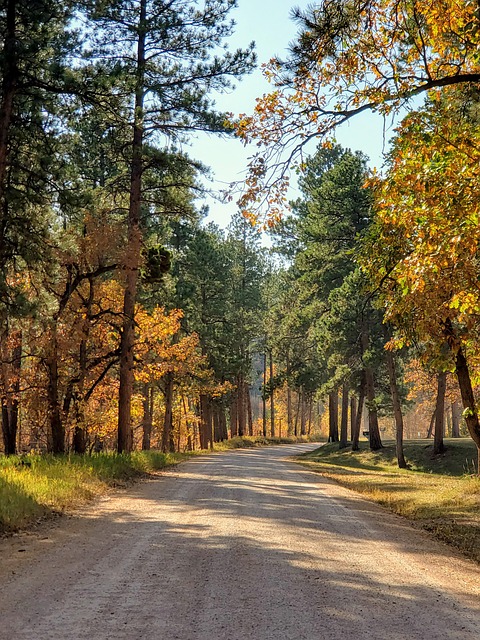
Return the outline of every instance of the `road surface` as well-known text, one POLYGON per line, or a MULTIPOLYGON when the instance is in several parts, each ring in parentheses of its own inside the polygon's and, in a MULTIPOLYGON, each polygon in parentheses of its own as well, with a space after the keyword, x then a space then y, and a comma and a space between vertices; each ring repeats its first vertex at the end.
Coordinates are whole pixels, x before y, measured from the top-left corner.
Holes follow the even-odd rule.
POLYGON ((241 450, 196 458, 159 477, 116 492, 68 518, 59 519, 56 524, 0 542, 0 638, 11 640, 174 640, 408 640, 477 640, 480 636, 480 568, 401 520, 354 494, 285 459, 315 445, 289 446, 241 450))

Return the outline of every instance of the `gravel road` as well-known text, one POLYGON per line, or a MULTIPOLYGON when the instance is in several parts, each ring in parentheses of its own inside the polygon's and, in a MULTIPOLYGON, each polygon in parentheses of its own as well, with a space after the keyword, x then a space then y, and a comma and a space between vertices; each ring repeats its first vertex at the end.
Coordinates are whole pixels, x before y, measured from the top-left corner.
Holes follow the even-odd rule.
POLYGON ((480 637, 480 569, 401 519, 285 459, 315 445, 294 445, 214 454, 194 459, 156 478, 116 492, 77 513, 31 533, 0 541, 0 638, 11 640, 137 640, 142 639, 165 640, 408 640, 473 640, 480 637))

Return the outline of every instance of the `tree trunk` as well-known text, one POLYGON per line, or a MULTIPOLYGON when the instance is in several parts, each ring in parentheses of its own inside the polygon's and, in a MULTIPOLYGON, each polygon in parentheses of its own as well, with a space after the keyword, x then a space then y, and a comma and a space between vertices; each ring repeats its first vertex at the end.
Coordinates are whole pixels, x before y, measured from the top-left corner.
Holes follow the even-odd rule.
POLYGON ((17 51, 16 16, 16 0, 7 0, 6 5, 4 9, 6 17, 6 30, 4 35, 3 56, 0 112, 0 201, 3 201, 5 196, 5 183, 8 161, 9 136, 13 113, 13 105, 18 86, 17 51))
POLYGON ((294 434, 296 438, 298 435, 298 422, 300 411, 301 396, 300 392, 297 392, 297 405, 295 417, 294 428, 294 434))
POLYGON ((308 418, 307 435, 309 435, 310 437, 312 425, 313 402, 313 398, 310 394, 309 398, 308 409, 308 418))
POLYGON ((356 419, 357 408, 356 399, 354 395, 351 395, 350 402, 350 422, 351 440, 353 443, 354 438, 356 419))
POLYGON ((447 372, 440 372, 437 376, 437 390, 435 414, 435 422, 434 441, 433 452, 435 455, 443 453, 445 449, 444 444, 444 434, 445 412, 445 399, 447 376, 447 372))
POLYGON ((366 388, 365 375, 363 371, 362 374, 359 391, 359 396, 356 414, 355 418, 355 422, 352 439, 352 451, 356 451, 359 450, 359 441, 363 411, 365 398, 366 388))
POLYGON ((267 373, 267 355, 264 351, 263 358, 263 381, 262 404, 262 433, 264 438, 268 437, 267 436, 267 402, 266 395, 267 373))
MULTIPOLYGON (((369 428, 369 435, 370 449, 374 451, 383 448, 378 423, 378 414, 376 404, 374 378, 373 370, 370 364, 366 364, 365 368, 366 393, 367 403, 369 428)), ((369 337, 366 328, 364 327, 361 338, 362 340, 362 352, 364 355, 367 351, 369 346, 369 337)))
POLYGON ((11 355, 11 376, 9 380, 5 381, 5 385, 8 395, 2 399, 2 430, 5 455, 15 455, 17 451, 17 436, 19 420, 19 405, 20 383, 22 352, 22 334, 19 330, 16 337, 17 341, 11 355))
MULTIPOLYGON (((186 446, 187 451, 194 451, 194 443, 192 435, 191 427, 188 416, 189 416, 189 412, 188 412, 186 400, 184 395, 182 395, 182 404, 184 412, 186 428, 187 439, 186 446)), ((152 413, 153 416, 153 410, 152 413)))
POLYGON ((451 414, 452 434, 452 438, 460 438, 460 415, 458 403, 457 401, 451 403, 451 414))
POLYGON ((237 396, 235 392, 232 396, 230 404, 230 433, 232 439, 238 435, 238 428, 237 407, 238 405, 237 400, 237 396))
POLYGON ((273 364, 273 353, 271 349, 269 353, 270 357, 269 367, 270 373, 270 405, 271 409, 270 416, 270 434, 273 439, 275 436, 275 416, 274 393, 274 387, 273 364))
POLYGON ((456 356, 456 373, 458 382, 460 389, 464 410, 463 415, 470 435, 474 441, 477 447, 477 474, 480 470, 480 426, 477 407, 475 401, 467 360, 461 347, 459 347, 456 356))
POLYGON ((306 407, 305 392, 303 386, 300 388, 301 402, 301 408, 300 431, 300 435, 302 436, 306 435, 306 407))
POLYGON ((287 435, 291 436, 293 432, 293 424, 292 407, 292 403, 291 390, 289 381, 290 373, 290 364, 289 353, 287 350, 287 411, 287 435))
POLYGON ((447 409, 449 408, 445 408, 445 419, 446 423, 444 432, 445 436, 447 434, 451 435, 452 431, 451 413, 452 412, 447 409))
MULTIPOLYGON (((83 455, 87 449, 87 432, 85 416, 85 381, 87 376, 88 354, 88 340, 90 331, 92 316, 92 310, 95 294, 93 277, 89 277, 89 294, 85 304, 85 315, 83 323, 83 328, 79 351, 79 369, 77 386, 78 390, 77 399, 75 403, 76 415, 73 443, 73 450, 77 453, 83 455)), ((64 410, 64 419, 67 424, 67 412, 64 410)))
POLYGON ((244 381, 242 376, 238 376, 237 381, 237 410, 238 430, 238 434, 241 438, 245 435, 246 429, 245 400, 244 395, 245 388, 244 387, 244 381))
POLYGON ((227 424, 225 407, 222 405, 220 408, 220 422, 221 440, 224 441, 228 440, 228 435, 227 424))
POLYGON ((154 389, 149 387, 150 386, 146 383, 143 390, 143 406, 142 429, 142 450, 150 450, 151 446, 151 437, 153 422, 153 411, 154 389))
POLYGON ((212 448, 213 444, 212 427, 212 420, 211 399, 205 394, 201 394, 200 399, 200 411, 201 415, 200 432, 200 445, 201 449, 205 449, 212 448))
POLYGON ((430 439, 433 433, 433 431, 435 423, 436 414, 436 410, 434 410, 432 414, 432 416, 430 420, 429 427, 427 433, 427 439, 430 439))
POLYGON ((349 389, 347 383, 344 383, 342 387, 342 396, 341 413, 340 436, 339 449, 347 448, 348 443, 348 418, 349 396, 349 389))
POLYGON ((131 451, 132 447, 131 428, 131 400, 133 392, 134 376, 134 347, 135 335, 134 316, 141 251, 141 237, 140 221, 143 160, 143 140, 144 132, 143 127, 145 56, 146 10, 147 0, 140 0, 140 13, 138 34, 135 101, 131 169, 130 180, 130 194, 128 218, 128 232, 126 253, 124 263, 124 267, 126 279, 124 295, 123 318, 120 346, 118 424, 117 452, 131 451))
POLYGON ((248 435, 253 437, 253 419, 251 399, 249 383, 245 383, 244 388, 244 394, 246 402, 247 419, 248 429, 248 435))
POLYGON ((51 453, 58 454, 64 453, 65 449, 65 432, 63 424, 59 399, 58 349, 57 329, 55 325, 52 335, 50 350, 46 363, 48 373, 47 396, 51 444, 51 453))
POLYGON ((162 443, 161 448, 163 453, 174 452, 175 450, 175 446, 173 424, 173 402, 174 380, 173 372, 170 371, 165 374, 165 386, 164 390, 165 402, 165 407, 164 422, 162 436, 162 443))
MULTIPOLYGON (((400 468, 407 468, 407 464, 405 459, 403 443, 404 425, 400 397, 398 389, 395 361, 392 351, 386 348, 385 353, 387 364, 390 387, 390 391, 394 413, 396 437, 396 454, 398 466, 400 468)), ((385 326, 385 336, 388 341, 389 339, 388 330, 385 326)))
POLYGON ((226 421, 225 412, 223 404, 217 402, 213 404, 214 410, 214 438, 215 442, 220 442, 228 439, 228 436, 226 426, 226 421))
POLYGON ((329 395, 329 433, 328 442, 339 442, 338 425, 338 391, 334 389, 329 395))

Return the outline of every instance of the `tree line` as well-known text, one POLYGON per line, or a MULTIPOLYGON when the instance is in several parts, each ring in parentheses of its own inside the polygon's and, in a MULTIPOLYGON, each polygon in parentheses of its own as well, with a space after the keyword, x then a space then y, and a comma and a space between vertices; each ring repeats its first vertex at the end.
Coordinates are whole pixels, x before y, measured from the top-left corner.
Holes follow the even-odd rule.
MULTIPOLYGON (((397 417, 397 433, 401 435, 401 411, 392 386, 399 353, 408 347, 428 370, 437 373, 438 425, 443 421, 441 407, 448 373, 456 375, 466 426, 480 453, 480 426, 475 388, 478 380, 478 320, 480 305, 478 282, 478 134, 478 85, 480 74, 477 56, 480 27, 477 3, 448 0, 438 2, 322 0, 292 14, 300 28, 286 59, 273 59, 265 72, 275 88, 258 101, 254 113, 240 117, 235 124, 239 136, 247 142, 256 141, 258 149, 251 162, 249 180, 239 200, 251 218, 261 217, 263 211, 272 225, 284 210, 289 174, 293 166, 303 173, 305 144, 319 138, 325 150, 332 146, 336 127, 368 110, 381 114, 386 120, 396 115, 398 124, 383 170, 365 180, 372 199, 368 230, 357 229, 363 237, 355 262, 356 267, 344 281, 349 311, 361 286, 355 278, 366 278, 366 301, 358 318, 366 320, 364 329, 357 329, 358 343, 364 351, 365 393, 368 406, 372 407, 371 380, 368 371, 375 339, 374 327, 382 327, 394 411, 397 417), (380 323, 372 322, 375 313, 380 313, 380 323)), ((342 303, 333 293, 328 306, 342 303)))
POLYGON ((465 424, 477 444, 479 430, 475 398, 478 312, 477 73, 475 56, 478 18, 468 3, 443 2, 442 9, 422 3, 324 1, 293 15, 301 27, 287 60, 274 60, 266 70, 276 90, 258 101, 255 113, 232 121, 215 109, 214 96, 254 67, 253 46, 231 52, 221 47, 234 28, 227 18, 235 0, 211 0, 202 4, 153 0, 91 2, 83 0, 49 3, 6 0, 0 15, 2 33, 0 127, 0 290, 2 431, 5 453, 33 448, 55 452, 159 447, 166 451, 207 446, 236 434, 306 435, 326 425, 329 439, 356 448, 364 431, 373 450, 382 447, 381 422, 388 416, 394 418, 399 466, 406 466, 402 447, 405 410, 413 400, 428 397, 436 453, 443 450, 445 396, 450 398, 452 435, 460 435, 460 395, 465 424), (205 213, 199 204, 205 167, 182 150, 196 129, 259 142, 239 204, 240 211, 226 232, 203 222, 205 213), (387 115, 422 91, 426 101, 400 122, 383 173, 370 175, 365 155, 342 148, 330 139, 335 126, 368 108, 387 115), (255 224, 264 205, 274 244, 270 252, 261 246, 255 224), (287 207, 288 171, 298 157, 299 197, 287 207), (323 142, 309 158, 301 151, 307 141, 323 136, 323 142), (455 373, 460 392, 451 383, 455 373))

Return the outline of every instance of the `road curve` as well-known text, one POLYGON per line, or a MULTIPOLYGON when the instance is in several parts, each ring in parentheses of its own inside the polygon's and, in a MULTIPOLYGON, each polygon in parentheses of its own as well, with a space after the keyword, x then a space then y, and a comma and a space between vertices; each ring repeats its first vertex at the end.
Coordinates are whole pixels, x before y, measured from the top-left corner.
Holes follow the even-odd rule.
POLYGON ((480 638, 480 568, 401 520, 354 494, 285 459, 315 445, 288 446, 242 450, 196 458, 159 477, 118 492, 43 531, 4 540, 0 543, 0 638, 7 640, 141 640, 345 640, 459 640, 480 638))

